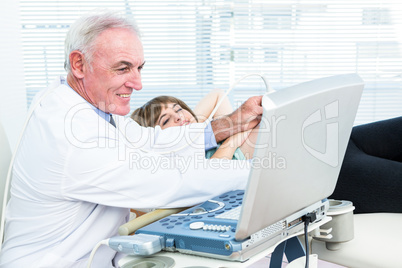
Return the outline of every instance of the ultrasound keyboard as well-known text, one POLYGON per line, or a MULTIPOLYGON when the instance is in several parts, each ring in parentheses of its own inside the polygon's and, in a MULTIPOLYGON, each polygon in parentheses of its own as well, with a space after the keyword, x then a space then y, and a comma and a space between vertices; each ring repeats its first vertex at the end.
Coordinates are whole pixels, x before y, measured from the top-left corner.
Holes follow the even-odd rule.
POLYGON ((136 231, 136 234, 144 234, 160 236, 164 242, 164 251, 178 251, 185 253, 224 259, 243 261, 249 257, 243 253, 251 250, 255 246, 260 244, 264 241, 272 238, 273 244, 282 239, 286 225, 281 221, 274 224, 258 232, 245 240, 239 241, 235 241, 235 234, 238 220, 240 214, 244 191, 239 190, 226 193, 205 202, 197 206, 169 216, 142 228, 136 231))

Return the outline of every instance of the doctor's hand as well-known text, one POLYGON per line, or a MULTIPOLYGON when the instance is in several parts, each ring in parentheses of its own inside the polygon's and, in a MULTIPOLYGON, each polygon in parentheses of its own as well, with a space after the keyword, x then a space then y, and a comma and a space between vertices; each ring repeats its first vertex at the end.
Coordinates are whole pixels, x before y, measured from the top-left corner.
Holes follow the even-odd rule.
POLYGON ((246 131, 254 128, 260 122, 263 111, 262 104, 262 96, 255 96, 250 98, 245 102, 236 110, 232 113, 226 116, 221 117, 211 122, 211 125, 215 135, 216 141, 219 142, 239 132, 246 131))

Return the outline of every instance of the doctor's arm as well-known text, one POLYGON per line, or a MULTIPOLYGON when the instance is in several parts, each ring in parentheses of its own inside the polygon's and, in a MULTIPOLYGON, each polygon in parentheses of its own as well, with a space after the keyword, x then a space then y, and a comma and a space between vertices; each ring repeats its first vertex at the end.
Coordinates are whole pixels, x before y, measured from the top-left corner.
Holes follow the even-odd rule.
POLYGON ((223 116, 219 118, 212 121, 211 126, 215 136, 217 142, 224 140, 233 135, 240 132, 250 130, 256 127, 260 121, 263 112, 262 103, 262 96, 256 96, 250 98, 245 102, 236 110, 227 116, 223 116))

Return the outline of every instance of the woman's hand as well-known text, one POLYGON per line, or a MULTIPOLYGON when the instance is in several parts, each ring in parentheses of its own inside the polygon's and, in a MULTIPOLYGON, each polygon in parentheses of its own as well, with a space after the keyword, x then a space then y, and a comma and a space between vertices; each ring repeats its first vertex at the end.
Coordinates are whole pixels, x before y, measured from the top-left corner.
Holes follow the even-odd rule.
POLYGON ((244 144, 245 140, 246 141, 250 134, 252 130, 252 129, 249 130, 237 133, 234 135, 228 138, 221 146, 229 146, 235 148, 237 148, 244 144))

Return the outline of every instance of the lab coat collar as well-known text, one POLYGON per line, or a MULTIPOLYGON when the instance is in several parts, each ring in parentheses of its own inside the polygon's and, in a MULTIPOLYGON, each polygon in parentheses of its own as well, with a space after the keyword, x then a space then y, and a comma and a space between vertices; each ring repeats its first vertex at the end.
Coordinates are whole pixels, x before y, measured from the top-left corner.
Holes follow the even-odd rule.
MULTIPOLYGON (((109 122, 110 122, 110 116, 112 116, 108 113, 105 113, 105 112, 99 109, 92 104, 88 102, 88 103, 93 110, 102 118, 106 121, 109 122)), ((87 100, 86 100, 80 95, 68 84, 67 79, 63 78, 65 77, 60 76, 59 78, 60 84, 64 84, 65 85, 70 89, 76 93, 78 95, 85 101, 87 102, 87 100)))

